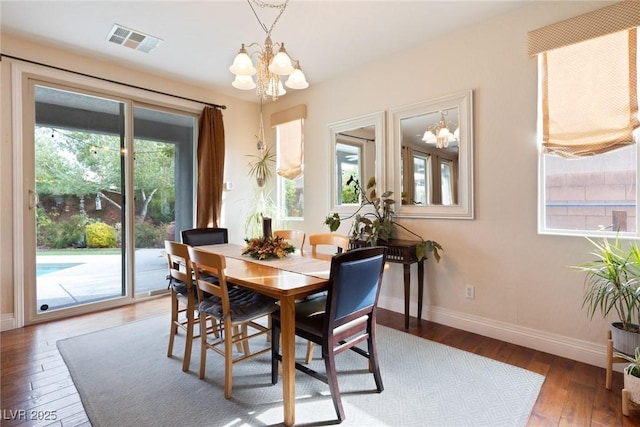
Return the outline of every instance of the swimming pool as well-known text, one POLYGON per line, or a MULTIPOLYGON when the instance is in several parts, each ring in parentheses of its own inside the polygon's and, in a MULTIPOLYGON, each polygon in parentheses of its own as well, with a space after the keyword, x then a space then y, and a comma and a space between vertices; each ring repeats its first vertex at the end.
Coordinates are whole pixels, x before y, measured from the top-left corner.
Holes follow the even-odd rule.
POLYGON ((36 275, 39 276, 51 273, 68 268, 82 264, 80 263, 54 263, 56 264, 50 263, 52 264, 36 264, 36 275))

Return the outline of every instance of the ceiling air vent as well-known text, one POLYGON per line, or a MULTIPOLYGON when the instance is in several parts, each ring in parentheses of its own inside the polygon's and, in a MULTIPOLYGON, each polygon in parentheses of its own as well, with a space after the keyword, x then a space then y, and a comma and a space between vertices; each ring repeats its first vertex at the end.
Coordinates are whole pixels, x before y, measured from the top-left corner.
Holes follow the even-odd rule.
POLYGON ((114 43, 136 50, 148 53, 150 51, 164 41, 156 37, 145 34, 135 30, 129 29, 118 24, 115 24, 108 35, 107 40, 114 43))

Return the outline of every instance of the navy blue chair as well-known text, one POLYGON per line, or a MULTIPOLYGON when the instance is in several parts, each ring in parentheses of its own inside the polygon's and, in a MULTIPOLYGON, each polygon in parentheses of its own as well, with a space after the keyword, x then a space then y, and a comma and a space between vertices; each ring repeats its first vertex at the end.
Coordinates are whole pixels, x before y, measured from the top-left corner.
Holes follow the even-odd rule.
POLYGON ((200 246, 207 245, 228 243, 228 229, 224 228, 195 228, 181 231, 182 243, 192 246, 200 246))
MULTIPOLYGON (((295 304, 296 335, 322 346, 322 357, 325 363, 326 374, 320 373, 303 364, 295 362, 296 369, 328 384, 339 421, 343 421, 345 416, 338 385, 335 358, 337 354, 349 349, 365 357, 373 374, 377 391, 382 393, 383 387, 377 355, 376 340, 376 318, 377 306, 386 258, 386 247, 370 247, 357 249, 332 256, 331 267, 327 297, 308 300, 295 304), (367 350, 360 349, 357 344, 367 341, 367 350)), ((282 360, 280 349, 281 320, 279 311, 272 313, 272 383, 276 384, 278 380, 278 362, 282 360)))

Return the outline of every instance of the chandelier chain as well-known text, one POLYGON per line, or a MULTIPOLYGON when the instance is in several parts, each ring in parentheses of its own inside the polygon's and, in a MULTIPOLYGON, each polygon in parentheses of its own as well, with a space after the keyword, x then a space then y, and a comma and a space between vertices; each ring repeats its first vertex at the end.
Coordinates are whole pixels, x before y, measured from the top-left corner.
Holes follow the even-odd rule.
POLYGON ((289 0, 285 0, 283 4, 273 4, 269 3, 259 0, 247 0, 257 20, 267 35, 269 37, 276 24, 282 15, 288 4, 289 0), (273 8, 280 9, 279 13, 272 24, 270 28, 267 29, 266 25, 261 21, 252 3, 253 1, 258 7, 265 8, 273 8))

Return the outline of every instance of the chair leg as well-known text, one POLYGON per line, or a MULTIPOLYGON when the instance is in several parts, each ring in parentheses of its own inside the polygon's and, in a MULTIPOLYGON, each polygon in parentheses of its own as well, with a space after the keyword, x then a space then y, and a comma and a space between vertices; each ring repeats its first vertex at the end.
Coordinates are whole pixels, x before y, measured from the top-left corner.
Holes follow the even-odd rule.
POLYGON ((224 395, 226 399, 230 399, 232 394, 232 381, 233 359, 233 349, 231 321, 225 318, 224 323, 225 323, 224 330, 225 335, 224 339, 225 343, 224 342, 225 349, 224 353, 225 363, 225 377, 224 382, 225 384, 224 395))
POLYGON ((279 362, 276 357, 280 352, 280 327, 272 327, 271 333, 272 333, 271 340, 272 338, 272 360, 271 358, 272 365, 271 369, 272 383, 273 385, 277 384, 278 380, 279 368, 279 362))
POLYGON ((192 348, 194 333, 194 327, 195 317, 193 309, 188 309, 186 315, 187 315, 186 336, 184 356, 183 365, 182 370, 185 372, 189 370, 192 348))
POLYGON ((178 301, 175 295, 173 290, 171 290, 171 323, 167 356, 168 357, 172 356, 175 335, 177 334, 177 330, 178 328, 176 323, 178 320, 178 301))
POLYGON ((307 351, 305 359, 305 361, 308 365, 309 364, 312 362, 313 356, 313 351, 314 343, 310 341, 308 341, 307 347, 307 351))
POLYGON ((201 343, 201 354, 200 363, 199 378, 203 379, 205 375, 206 363, 207 339, 207 330, 206 323, 207 315, 200 312, 200 321, 201 343))
POLYGON ((340 394, 339 388, 337 380, 337 375, 335 361, 335 355, 332 351, 329 355, 322 355, 325 361, 325 365, 328 385, 331 393, 335 410, 338 417, 339 422, 342 422, 345 418, 345 416, 340 394))
MULTIPOLYGON (((248 356, 250 354, 249 341, 245 339, 242 343, 244 354, 248 356)), ((242 336, 246 338, 249 334, 248 333, 248 328, 247 323, 243 324, 241 328, 242 332, 242 336)))
POLYGON ((377 354, 377 347, 375 339, 375 330, 369 334, 368 344, 369 360, 370 370, 372 371, 378 392, 383 392, 384 388, 382 381, 380 372, 378 359, 377 354))

